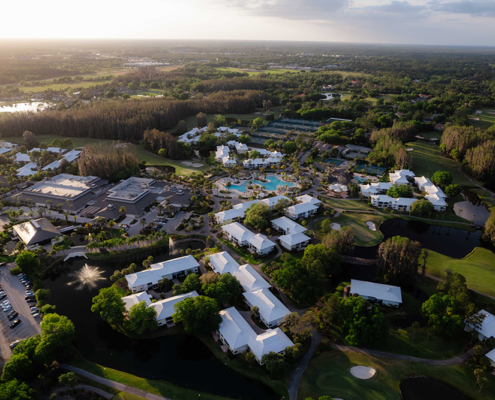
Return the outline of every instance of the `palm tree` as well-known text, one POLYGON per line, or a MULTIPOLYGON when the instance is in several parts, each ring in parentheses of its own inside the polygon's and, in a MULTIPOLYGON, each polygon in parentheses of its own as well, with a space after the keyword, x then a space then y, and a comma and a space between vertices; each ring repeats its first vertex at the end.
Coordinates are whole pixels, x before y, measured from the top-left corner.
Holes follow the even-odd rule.
POLYGON ((121 206, 119 210, 120 213, 125 215, 126 214, 126 210, 125 206, 121 206))
POLYGON ((68 222, 68 217, 70 214, 70 213, 66 211, 66 212, 63 213, 63 214, 65 218, 66 222, 68 222))
POLYGON ((107 226, 110 228, 108 229, 113 229, 113 228, 116 224, 117 223, 113 220, 109 220, 111 221, 108 221, 107 226))
POLYGON ((228 181, 225 186, 226 186, 227 190, 229 191, 229 190, 232 185, 233 184, 229 181, 228 181))

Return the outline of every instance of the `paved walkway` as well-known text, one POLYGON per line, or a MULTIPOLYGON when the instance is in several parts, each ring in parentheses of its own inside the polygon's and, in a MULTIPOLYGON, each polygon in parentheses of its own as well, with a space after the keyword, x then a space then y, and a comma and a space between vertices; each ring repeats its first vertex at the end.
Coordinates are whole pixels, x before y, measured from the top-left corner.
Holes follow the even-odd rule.
POLYGON ((321 342, 321 335, 317 332, 313 332, 313 335, 311 339, 311 343, 310 347, 308 351, 304 356, 299 365, 296 369, 291 375, 289 379, 288 386, 289 400, 298 400, 298 390, 301 378, 314 354, 318 348, 321 342))
MULTIPOLYGON (((77 385, 73 388, 76 389, 83 389, 94 393, 106 399, 110 399, 115 396, 114 395, 97 388, 92 386, 86 385, 77 385)), ((61 387, 54 390, 53 393, 58 393, 67 391, 65 387, 61 387)))
POLYGON ((332 343, 331 346, 333 348, 342 351, 351 351, 368 355, 368 356, 398 359, 410 362, 439 366, 446 366, 463 363, 472 357, 474 353, 473 349, 468 350, 467 352, 457 357, 451 358, 452 359, 438 360, 426 359, 409 356, 386 352, 363 349, 351 346, 340 345, 332 343))
POLYGON ((87 378, 100 383, 107 386, 118 390, 124 392, 137 396, 150 400, 172 400, 167 398, 160 396, 138 389, 134 387, 110 380, 91 373, 79 368, 65 364, 60 364, 60 367, 65 369, 76 373, 87 378))

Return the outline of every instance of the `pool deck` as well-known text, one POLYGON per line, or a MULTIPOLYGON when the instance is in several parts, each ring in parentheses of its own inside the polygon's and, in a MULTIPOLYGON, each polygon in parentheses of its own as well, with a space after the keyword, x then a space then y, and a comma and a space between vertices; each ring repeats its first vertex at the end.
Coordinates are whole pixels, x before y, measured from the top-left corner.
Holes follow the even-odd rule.
MULTIPOLYGON (((238 180, 234 178, 222 178, 215 183, 220 190, 226 190, 230 192, 231 194, 251 197, 251 195, 254 195, 253 191, 259 191, 259 189, 247 189, 248 181, 253 181, 253 185, 257 185, 262 186, 262 182, 258 183, 254 183, 257 181, 259 182, 259 179, 246 179, 238 180), (233 187, 234 186, 240 186, 245 184, 246 190, 243 192, 233 187), (225 186, 227 182, 231 182, 233 186, 232 186, 229 189, 225 186), (235 184, 233 183, 237 181, 241 183, 235 184)), ((281 185, 277 185, 278 187, 283 186, 287 184, 289 189, 292 188, 301 187, 297 182, 285 181, 282 175, 275 174, 271 174, 266 176, 266 180, 270 181, 270 178, 274 177, 278 179, 281 183, 281 185)), ((285 189, 281 191, 277 189, 273 190, 265 189, 264 187, 264 191, 271 193, 286 193, 285 189)))

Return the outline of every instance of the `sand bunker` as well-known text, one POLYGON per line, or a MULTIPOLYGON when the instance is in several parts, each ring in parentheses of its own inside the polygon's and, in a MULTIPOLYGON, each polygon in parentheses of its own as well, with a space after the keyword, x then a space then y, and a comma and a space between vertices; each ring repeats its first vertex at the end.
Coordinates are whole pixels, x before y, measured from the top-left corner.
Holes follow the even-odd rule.
POLYGON ((341 226, 340 225, 336 223, 332 223, 331 225, 331 229, 333 229, 339 231, 341 230, 341 226))
POLYGON ((370 367, 360 366, 355 366, 350 369, 351 374, 355 377, 359 379, 363 379, 364 380, 372 378, 376 372, 375 368, 370 367))
POLYGON ((410 151, 414 151, 414 149, 412 148, 408 148, 405 150, 409 152, 410 151))
POLYGON ((180 162, 183 164, 189 166, 198 168, 203 166, 203 164, 199 163, 193 163, 189 161, 182 161, 184 162, 180 162))
POLYGON ((370 221, 367 221, 366 224, 370 230, 375 231, 376 231, 376 227, 374 223, 370 221))

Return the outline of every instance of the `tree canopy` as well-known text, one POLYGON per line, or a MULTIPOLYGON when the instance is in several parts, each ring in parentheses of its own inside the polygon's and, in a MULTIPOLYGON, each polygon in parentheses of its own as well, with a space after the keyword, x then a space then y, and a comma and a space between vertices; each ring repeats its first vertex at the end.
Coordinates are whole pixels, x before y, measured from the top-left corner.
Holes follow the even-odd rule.
POLYGON ((220 309, 215 299, 204 296, 199 296, 191 298, 187 298, 176 304, 175 307, 176 312, 172 316, 174 323, 183 323, 185 331, 189 333, 204 333, 217 330, 222 320, 221 316, 219 314, 220 309))
POLYGON ((113 286, 110 287, 100 289, 99 294, 93 298, 93 304, 91 308, 92 312, 98 312, 104 321, 105 321, 112 325, 122 326, 124 319, 125 305, 117 288, 113 286))
POLYGON ((377 272, 385 282, 394 284, 402 282, 403 283, 413 282, 418 268, 418 262, 422 252, 421 244, 416 241, 412 241, 408 238, 399 236, 388 239, 380 244, 377 255, 377 260, 378 268, 377 272))
POLYGON ((269 206, 265 204, 261 203, 254 203, 246 210, 245 215, 244 223, 250 226, 259 231, 264 230, 270 226, 270 221, 272 213, 269 206))
POLYGON ((316 274, 321 279, 326 279, 330 275, 338 273, 341 271, 341 259, 338 253, 334 249, 328 248, 324 244, 311 245, 313 244, 307 246, 304 252, 304 255, 301 261, 302 266, 311 272, 316 274))

